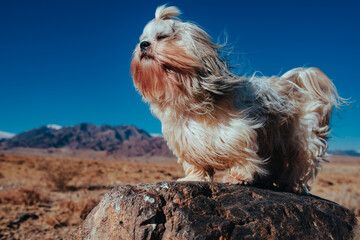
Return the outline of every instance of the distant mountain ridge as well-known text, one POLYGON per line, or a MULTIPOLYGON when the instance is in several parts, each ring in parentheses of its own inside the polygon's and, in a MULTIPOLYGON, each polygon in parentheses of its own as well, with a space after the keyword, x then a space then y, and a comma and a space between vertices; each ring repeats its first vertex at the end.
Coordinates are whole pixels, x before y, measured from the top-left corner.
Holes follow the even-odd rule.
POLYGON ((345 156, 360 157, 360 152, 353 150, 328 150, 327 153, 331 155, 340 156, 345 156))
MULTIPOLYGON (((125 125, 115 126, 105 125, 99 126, 88 123, 83 123, 73 126, 67 126, 63 127, 55 124, 51 124, 26 131, 17 135, 0 131, 0 150, 9 150, 18 148, 45 149, 62 149, 66 148, 72 150, 85 150, 104 151, 113 155, 129 157, 156 156, 173 157, 172 153, 169 149, 164 139, 161 135, 151 135, 145 131, 134 126, 125 125)), ((338 156, 347 156, 360 157, 360 152, 353 150, 328 150, 327 154, 338 156)))
POLYGON ((38 148, 42 149, 51 148, 68 148, 74 150, 88 149, 98 151, 106 151, 112 154, 129 157, 148 156, 173 156, 166 143, 162 137, 153 137, 145 131, 129 125, 112 126, 108 125, 98 126, 88 123, 83 123, 74 126, 60 127, 62 126, 49 125, 33 129, 19 134, 0 143, 0 149, 5 150, 15 148, 38 148))
POLYGON ((15 136, 15 134, 7 132, 1 131, 0 132, 0 139, 7 139, 11 138, 15 136))

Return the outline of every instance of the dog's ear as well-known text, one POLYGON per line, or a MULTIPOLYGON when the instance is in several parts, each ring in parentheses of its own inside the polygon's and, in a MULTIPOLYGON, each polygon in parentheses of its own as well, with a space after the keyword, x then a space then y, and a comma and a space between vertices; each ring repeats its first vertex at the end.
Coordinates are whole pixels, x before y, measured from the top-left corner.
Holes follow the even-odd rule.
POLYGON ((158 20, 176 19, 180 19, 178 17, 181 13, 181 12, 178 8, 173 6, 167 7, 166 5, 162 5, 157 8, 155 14, 155 19, 158 20))

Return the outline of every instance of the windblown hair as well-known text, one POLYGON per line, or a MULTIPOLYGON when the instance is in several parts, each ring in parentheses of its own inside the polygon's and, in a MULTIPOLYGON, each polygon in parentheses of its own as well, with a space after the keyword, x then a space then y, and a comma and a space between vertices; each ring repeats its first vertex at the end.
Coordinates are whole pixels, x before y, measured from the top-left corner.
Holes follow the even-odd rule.
POLYGON ((166 7, 166 5, 162 5, 156 9, 155 16, 156 19, 160 19, 164 20, 173 18, 177 19, 177 18, 181 13, 181 11, 177 8, 172 6, 170 7, 166 7))
POLYGON ((219 53, 220 47, 214 43, 206 32, 193 23, 183 22, 177 18, 182 13, 175 7, 164 6, 156 8, 155 18, 146 25, 135 50, 131 66, 131 71, 135 86, 150 105, 153 112, 162 122, 163 133, 170 147, 179 158, 179 162, 183 164, 186 176, 183 180, 211 180, 216 170, 230 170, 224 178, 224 182, 260 184, 266 186, 276 186, 282 189, 298 192, 308 191, 308 181, 316 177, 327 148, 327 137, 329 133, 329 123, 332 107, 340 105, 342 101, 330 79, 318 68, 299 68, 291 70, 280 77, 240 77, 230 72, 227 63, 219 53))

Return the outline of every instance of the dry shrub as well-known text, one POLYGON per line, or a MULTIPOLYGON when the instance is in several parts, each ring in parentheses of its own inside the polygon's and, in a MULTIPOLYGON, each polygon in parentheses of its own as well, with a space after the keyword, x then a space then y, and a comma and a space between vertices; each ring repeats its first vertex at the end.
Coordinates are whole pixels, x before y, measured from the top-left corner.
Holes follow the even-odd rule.
POLYGON ((52 214, 47 214, 45 218, 45 222, 54 228, 54 229, 66 227, 73 225, 77 225, 81 224, 81 220, 79 217, 79 209, 78 202, 74 199, 70 199, 66 198, 61 200, 57 203, 58 210, 52 214))
POLYGON ((73 219, 77 219, 75 218, 73 213, 69 211, 61 211, 57 212, 53 212, 45 215, 44 218, 45 223, 51 226, 55 229, 66 227, 72 225, 78 225, 82 223, 73 219))
POLYGON ((339 193, 335 200, 339 204, 344 206, 353 212, 356 216, 360 216, 360 193, 353 191, 349 188, 345 188, 340 195, 339 193))
POLYGON ((73 178, 79 174, 80 169, 73 164, 72 164, 68 162, 64 162, 60 163, 54 164, 52 166, 48 168, 46 172, 47 174, 47 179, 53 184, 56 189, 56 190, 63 191, 63 192, 67 190, 68 184, 73 178))
POLYGON ((82 220, 86 220, 85 219, 90 212, 91 212, 93 208, 97 206, 99 202, 100 201, 95 199, 92 199, 88 200, 86 204, 83 207, 81 211, 80 217, 82 220))
POLYGON ((66 209, 74 213, 77 212, 80 214, 80 218, 83 219, 87 218, 86 217, 91 211, 99 202, 100 201, 100 197, 98 198, 93 198, 93 197, 89 199, 80 199, 76 201, 69 199, 63 199, 59 204, 60 207, 65 210, 66 209))
POLYGON ((81 198, 83 199, 64 199, 59 202, 59 206, 62 211, 55 216, 48 217, 46 222, 54 227, 61 227, 73 225, 78 225, 82 223, 82 222, 95 206, 99 203, 99 199, 93 198, 87 199, 81 198))
POLYGON ((35 189, 31 189, 21 188, 22 189, 6 190, 1 192, 0 195, 0 203, 3 204, 24 205, 32 205, 45 204, 50 203, 50 199, 41 192, 35 189))

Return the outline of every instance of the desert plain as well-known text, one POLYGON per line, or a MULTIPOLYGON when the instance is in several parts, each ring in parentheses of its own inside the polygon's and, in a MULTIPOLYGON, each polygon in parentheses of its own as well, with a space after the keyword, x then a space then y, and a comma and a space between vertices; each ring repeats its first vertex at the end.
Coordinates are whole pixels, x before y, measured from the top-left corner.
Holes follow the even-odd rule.
MULTIPOLYGON (((0 239, 71 239, 71 233, 76 230, 92 209, 101 199, 103 195, 113 187, 117 185, 163 181, 173 181, 184 176, 182 168, 173 158, 129 158, 123 157, 111 158, 103 156, 105 160, 74 157, 58 157, 44 155, 40 156, 3 153, 0 157, 0 239)), ((359 220, 360 214, 360 157, 329 156, 329 163, 324 163, 322 170, 312 185, 311 194, 333 201, 353 211, 359 220)), ((220 181, 222 173, 215 175, 215 180, 220 181)))

